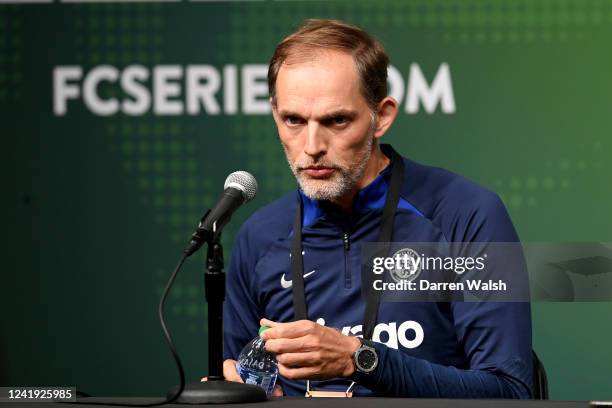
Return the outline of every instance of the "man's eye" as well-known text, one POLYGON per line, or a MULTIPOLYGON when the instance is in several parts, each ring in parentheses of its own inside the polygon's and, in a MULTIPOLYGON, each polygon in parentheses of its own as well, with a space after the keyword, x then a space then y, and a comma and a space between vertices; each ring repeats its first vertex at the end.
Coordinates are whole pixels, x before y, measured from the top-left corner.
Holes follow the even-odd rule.
POLYGON ((288 125, 293 126, 298 125, 301 123, 301 119, 297 117, 293 116, 287 116, 285 120, 288 125))
POLYGON ((336 116, 332 118, 332 123, 335 125, 340 126, 344 125, 348 123, 348 118, 344 116, 336 116))

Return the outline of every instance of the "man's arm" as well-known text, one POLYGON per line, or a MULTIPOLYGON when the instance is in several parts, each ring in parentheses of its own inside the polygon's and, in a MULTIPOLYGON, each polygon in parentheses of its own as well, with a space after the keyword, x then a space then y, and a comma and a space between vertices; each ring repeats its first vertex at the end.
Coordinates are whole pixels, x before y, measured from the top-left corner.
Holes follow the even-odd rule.
MULTIPOLYGON (((381 354, 379 368, 367 381, 372 389, 384 394, 399 396, 452 398, 530 398, 532 385, 531 336, 531 321, 530 306, 529 302, 452 302, 451 309, 457 339, 463 348, 469 368, 464 369, 432 363, 380 345, 375 345, 381 354)), ((507 251, 516 252, 511 265, 487 265, 487 278, 503 278, 517 285, 527 279, 527 272, 523 260, 518 236, 502 201, 493 193, 480 190, 474 192, 473 202, 465 201, 463 209, 455 203, 446 203, 457 211, 446 211, 447 217, 442 223, 443 231, 454 231, 448 237, 452 242, 475 243, 469 246, 471 252, 479 249, 486 253, 487 243, 517 243, 509 245, 507 251)))
POLYGON ((253 268, 248 261, 254 257, 249 248, 246 229, 242 228, 237 237, 233 246, 231 259, 226 278, 226 298, 224 304, 224 359, 231 359, 236 360, 243 347, 257 335, 260 316, 260 309, 257 303, 252 280, 253 268))
POLYGON ((426 360, 413 357, 400 351, 375 343, 380 361, 377 369, 363 384, 379 393, 387 395, 412 397, 455 398, 530 398, 532 385, 531 334, 530 308, 528 303, 508 302, 456 302, 451 305, 457 338, 463 347, 469 366, 468 370, 433 363, 426 360))
MULTIPOLYGON (((227 290, 224 305, 224 352, 223 375, 227 381, 238 382, 243 382, 236 369, 236 360, 243 347, 256 336, 258 331, 259 309, 249 277, 253 272, 253 267, 247 263, 247 259, 254 258, 248 245, 246 231, 241 230, 238 235, 233 246, 232 255, 226 281, 227 290)), ((272 392, 272 396, 283 396, 282 388, 277 384, 272 392)))
POLYGON ((518 359, 505 362, 501 367, 495 367, 488 370, 460 369, 450 366, 445 366, 410 356, 398 350, 392 349, 378 343, 374 343, 379 355, 379 365, 373 374, 365 377, 360 383, 380 394, 397 397, 461 398, 530 398, 530 388, 509 373, 525 374, 528 369, 526 362, 518 359))
MULTIPOLYGON (((379 343, 374 343, 379 356, 379 364, 373 373, 360 377, 359 383, 382 395, 396 397, 465 398, 530 398, 530 387, 519 379, 525 378, 530 370, 528 363, 519 359, 511 359, 490 369, 460 369, 433 363, 423 359, 413 357, 379 343)), ((279 364, 279 373, 289 379, 328 379, 351 376, 354 372, 352 355, 361 343, 354 337, 344 335, 337 330, 304 320, 290 323, 278 323, 263 319, 260 323, 272 327, 261 334, 266 341, 266 349, 276 353, 279 364)))

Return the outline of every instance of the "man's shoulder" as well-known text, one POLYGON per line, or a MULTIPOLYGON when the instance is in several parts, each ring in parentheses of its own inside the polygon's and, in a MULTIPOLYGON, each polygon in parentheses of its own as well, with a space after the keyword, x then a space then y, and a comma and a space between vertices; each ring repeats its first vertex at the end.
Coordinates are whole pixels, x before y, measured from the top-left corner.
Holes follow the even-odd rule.
POLYGON ((269 241, 288 236, 291 230, 297 204, 297 192, 293 190, 260 208, 253 213, 242 226, 238 235, 249 239, 256 236, 258 241, 269 241))
POLYGON ((451 171, 441 168, 421 164, 405 158, 405 183, 402 196, 420 211, 427 218, 437 225, 449 239, 473 239, 472 234, 465 234, 470 230, 474 230, 485 224, 487 229, 503 226, 504 234, 486 234, 494 235, 501 240, 515 240, 515 234, 505 207, 501 199, 496 193, 481 185, 465 177, 451 171))
POLYGON ((457 205, 464 204, 478 205, 483 204, 488 204, 492 201, 496 202, 500 199, 496 193, 463 176, 443 168, 421 164, 409 159, 404 159, 405 167, 405 182, 403 194, 419 205, 422 212, 431 214, 435 209, 436 204, 441 200, 454 200, 457 205))

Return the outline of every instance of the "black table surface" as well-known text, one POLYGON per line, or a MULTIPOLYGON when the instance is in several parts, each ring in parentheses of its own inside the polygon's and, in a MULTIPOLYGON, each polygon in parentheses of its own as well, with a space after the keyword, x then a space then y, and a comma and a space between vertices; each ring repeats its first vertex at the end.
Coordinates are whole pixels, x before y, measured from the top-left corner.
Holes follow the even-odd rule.
MULTIPOLYGON (((260 403, 239 404, 217 405, 221 407, 262 408, 286 408, 290 407, 305 408, 368 408, 372 407, 433 408, 453 407, 460 408, 488 408, 492 407, 507 408, 589 408, 589 401, 522 400, 483 400, 455 399, 416 399, 394 398, 302 398, 283 397, 281 398, 273 398, 266 402, 260 403)), ((0 403, 0 407, 10 406, 20 408, 65 408, 88 407, 101 407, 93 403, 117 403, 140 404, 153 403, 161 400, 157 398, 107 398, 78 398, 79 404, 47 402, 32 402, 0 403)), ((172 404, 165 407, 182 408, 194 407, 196 405, 188 405, 172 404)), ((214 405, 205 405, 209 407, 214 405)))

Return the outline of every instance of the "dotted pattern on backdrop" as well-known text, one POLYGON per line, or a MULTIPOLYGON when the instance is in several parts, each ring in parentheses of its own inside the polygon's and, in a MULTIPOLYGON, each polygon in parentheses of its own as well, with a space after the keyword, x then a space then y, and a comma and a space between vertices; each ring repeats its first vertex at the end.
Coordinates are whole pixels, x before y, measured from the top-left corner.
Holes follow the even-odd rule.
POLYGON ((102 4, 79 4, 75 5, 81 14, 73 22, 76 34, 73 39, 77 51, 76 58, 77 63, 94 65, 104 63, 114 65, 124 65, 138 63, 146 65, 161 63, 163 58, 162 48, 163 42, 162 30, 164 30, 163 5, 158 3, 118 4, 119 3, 102 4))
MULTIPOLYGON (((111 153, 120 157, 122 171, 126 176, 126 180, 142 193, 142 205, 151 207, 155 214, 154 221, 166 229, 172 242, 177 244, 186 242, 202 214, 202 202, 212 202, 212 183, 210 179, 199 176, 207 172, 207 164, 198 158, 198 145, 196 141, 194 128, 179 118, 157 117, 151 114, 139 117, 118 115, 105 119, 104 131, 107 137, 111 153)), ((164 33, 166 29, 162 3, 114 4, 77 5, 77 17, 73 21, 75 35, 73 39, 77 63, 89 66, 108 64, 120 67, 136 63, 150 67, 164 62, 164 33)), ((172 306, 170 310, 174 315, 188 319, 190 331, 206 331, 204 320, 206 309, 201 286, 184 284, 176 282, 171 293, 172 306)), ((159 269, 156 274, 157 282, 156 295, 160 295, 172 269, 159 269)), ((121 91, 118 87, 100 87, 102 98, 115 97, 122 98, 121 91)))
POLYGON ((343 18, 365 25, 372 25, 381 27, 392 26, 435 29, 429 35, 433 37, 441 36, 445 41, 454 41, 484 43, 502 43, 561 42, 573 39, 584 39, 583 28, 587 26, 598 26, 604 24, 612 24, 612 3, 607 0, 557 0, 515 0, 497 1, 475 0, 454 1, 442 0, 412 0, 404 1, 359 2, 365 10, 353 8, 353 12, 343 13, 343 18))
POLYGON ((508 178, 495 180, 494 187, 504 202, 511 210, 516 211, 526 210, 539 205, 541 195, 561 190, 570 190, 585 177, 588 172, 597 173, 605 170, 610 171, 605 152, 610 151, 609 143, 598 141, 589 146, 581 145, 578 149, 577 155, 584 158, 565 158, 555 161, 550 160, 545 163, 545 172, 549 175, 539 176, 533 175, 524 177, 512 176, 508 178))
MULTIPOLYGON (((185 243, 202 213, 202 202, 212 200, 207 197, 212 189, 212 182, 208 179, 199 177, 205 164, 197 159, 197 145, 192 141, 186 140, 192 132, 178 121, 169 122, 153 118, 134 121, 129 119, 113 121, 106 126, 106 132, 111 142, 111 149, 122 157, 122 170, 143 194, 143 205, 153 207, 155 214, 154 221, 167 229, 173 243, 185 243)), ((205 306, 202 296, 203 287, 195 285, 184 285, 178 281, 173 288, 171 295, 173 303, 172 311, 175 315, 191 318, 190 330, 206 329, 202 326, 205 306)), ((171 271, 170 269, 159 269, 157 273, 158 285, 156 294, 160 295, 171 271)))
POLYGON ((23 38, 22 34, 23 26, 23 21, 16 6, 5 6, 0 8, 0 102, 9 102, 19 100, 21 97, 20 85, 22 81, 23 63, 23 53, 22 49, 23 43, 23 38))

